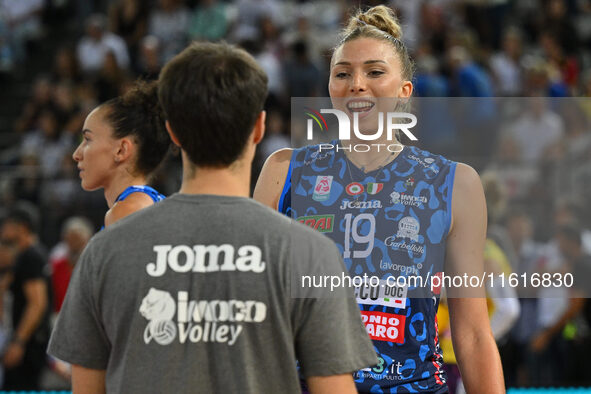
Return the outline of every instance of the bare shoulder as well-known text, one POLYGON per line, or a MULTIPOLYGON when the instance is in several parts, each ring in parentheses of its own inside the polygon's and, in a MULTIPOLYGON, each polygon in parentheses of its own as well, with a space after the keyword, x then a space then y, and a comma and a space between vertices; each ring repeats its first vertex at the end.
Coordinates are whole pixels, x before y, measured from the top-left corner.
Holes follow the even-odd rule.
POLYGON ((476 170, 470 166, 466 164, 462 163, 457 163, 455 176, 454 181, 454 193, 457 188, 461 191, 465 192, 474 189, 482 189, 480 177, 476 170))
POLYGON ((129 195, 125 200, 117 202, 107 212, 105 216, 105 227, 106 227, 127 216, 146 207, 151 206, 154 202, 146 193, 137 192, 129 195))
POLYGON ((479 175, 475 169, 468 165, 463 163, 457 163, 455 172, 454 181, 452 203, 452 221, 451 228, 453 228, 454 223, 460 216, 464 216, 474 214, 475 210, 484 212, 484 217, 486 217, 486 208, 484 194, 482 184, 479 175))
POLYGON ((293 150, 286 148, 275 152, 267 158, 257 181, 253 197, 256 200, 276 210, 278 209, 278 202, 285 183, 293 150))

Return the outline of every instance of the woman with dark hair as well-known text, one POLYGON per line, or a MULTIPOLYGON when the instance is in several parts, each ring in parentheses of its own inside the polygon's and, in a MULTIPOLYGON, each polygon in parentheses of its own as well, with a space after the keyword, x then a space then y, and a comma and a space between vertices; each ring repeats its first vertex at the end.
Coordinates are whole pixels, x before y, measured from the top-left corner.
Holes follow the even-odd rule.
POLYGON ((128 215, 163 199, 163 195, 147 185, 151 176, 165 158, 170 144, 170 140, 165 128, 164 115, 157 96, 157 83, 139 83, 125 95, 108 101, 94 109, 86 118, 82 132, 83 140, 73 154, 73 158, 78 164, 82 188, 88 191, 103 188, 109 210, 105 216, 105 227, 128 215))
MULTIPOLYGON (((330 66, 329 93, 334 106, 359 123, 362 136, 352 135, 349 141, 332 141, 333 149, 319 151, 319 145, 277 151, 266 162, 255 190, 255 198, 301 222, 314 224, 336 243, 352 276, 370 275, 380 278, 380 286, 355 288, 362 317, 378 355, 379 365, 354 373, 359 392, 448 392, 441 349, 438 342, 436 313, 439 305, 439 288, 435 280, 425 287, 387 282, 394 277, 426 279, 446 275, 469 276, 483 273, 483 253, 486 230, 486 205, 479 176, 471 167, 411 146, 406 146, 385 133, 372 142, 388 148, 359 152, 349 146, 364 143, 369 133, 376 134, 373 122, 388 103, 407 100, 412 94, 413 65, 402 39, 402 30, 392 10, 384 6, 377 6, 351 17, 333 54, 330 66)), ((489 323, 483 289, 467 289, 460 292, 462 298, 449 298, 450 319, 456 356, 468 392, 489 393, 504 393, 500 359, 489 323)))

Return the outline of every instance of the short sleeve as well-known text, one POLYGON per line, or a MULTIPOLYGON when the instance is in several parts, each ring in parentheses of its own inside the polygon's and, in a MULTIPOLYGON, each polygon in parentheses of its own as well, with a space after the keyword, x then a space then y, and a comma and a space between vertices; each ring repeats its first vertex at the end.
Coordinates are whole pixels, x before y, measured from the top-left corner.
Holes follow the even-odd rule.
POLYGON ((17 268, 19 272, 17 274, 21 279, 23 283, 30 280, 38 279, 42 279, 47 277, 46 270, 46 262, 43 256, 40 252, 34 251, 33 249, 29 249, 26 254, 23 258, 24 263, 19 264, 17 268))
POLYGON ((93 290, 96 279, 93 274, 93 266, 96 262, 92 256, 92 242, 84 251, 74 270, 63 305, 50 339, 48 353, 63 361, 93 369, 106 369, 111 347, 101 320, 97 300, 93 290))
MULTIPOLYGON (((365 367, 376 365, 378 361, 374 348, 362 322, 359 308, 352 295, 346 296, 344 291, 339 296, 315 293, 321 297, 315 298, 292 298, 292 325, 295 329, 295 342, 296 354, 304 377, 317 376, 327 376, 347 373, 351 373, 365 367)), ((340 276, 347 273, 337 248, 332 242, 327 239, 320 248, 315 248, 313 253, 307 256, 313 259, 313 264, 319 264, 323 266, 322 273, 340 276)))

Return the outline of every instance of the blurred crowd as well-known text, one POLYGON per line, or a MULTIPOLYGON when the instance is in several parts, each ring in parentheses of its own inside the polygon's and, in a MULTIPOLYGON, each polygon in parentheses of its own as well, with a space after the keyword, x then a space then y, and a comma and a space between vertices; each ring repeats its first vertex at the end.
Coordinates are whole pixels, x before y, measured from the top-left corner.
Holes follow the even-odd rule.
MULTIPOLYGON (((53 279, 53 310, 57 311, 73 266, 88 237, 100 228, 107 208, 101 192, 82 192, 72 153, 79 142, 84 118, 95 105, 123 93, 136 78, 156 79, 163 64, 193 40, 225 40, 240 45, 254 55, 269 76, 266 136, 258 151, 253 176, 254 182, 265 158, 276 149, 290 146, 290 97, 326 97, 331 49, 337 44, 337 32, 353 8, 386 3, 396 10, 403 27, 403 38, 416 64, 414 97, 506 97, 492 113, 482 115, 460 127, 446 127, 444 122, 433 122, 433 127, 424 127, 419 137, 425 147, 474 166, 493 180, 487 191, 489 220, 513 272, 565 272, 591 253, 591 211, 585 198, 591 191, 591 100, 591 58, 591 0, 417 0, 367 1, 289 0, 94 0, 0 0, 0 72, 6 79, 20 74, 40 46, 56 47, 52 61, 41 73, 25 76, 30 82, 30 96, 12 122, 1 127, 4 132, 18 135, 18 143, 0 146, 0 205, 8 210, 25 200, 40 210, 39 222, 35 230, 48 253, 53 279), (56 40, 53 31, 68 31, 67 38, 56 40), (512 97, 530 97, 514 104, 512 97), (501 112, 506 115, 500 122, 494 114, 501 112)), ((549 294, 519 293, 525 297, 541 297, 521 300, 520 315, 504 337, 499 340, 509 386, 560 385, 586 383, 573 363, 590 350, 590 305, 572 305, 566 293, 549 294)), ((172 157, 156 179, 157 189, 169 195, 180 186, 179 156, 172 157)), ((67 376, 67 368, 55 362, 51 363, 58 374, 67 376)), ((1 259, 9 260, 11 253, 0 254, 1 259)), ((4 93, 2 102, 12 100, 4 93)))

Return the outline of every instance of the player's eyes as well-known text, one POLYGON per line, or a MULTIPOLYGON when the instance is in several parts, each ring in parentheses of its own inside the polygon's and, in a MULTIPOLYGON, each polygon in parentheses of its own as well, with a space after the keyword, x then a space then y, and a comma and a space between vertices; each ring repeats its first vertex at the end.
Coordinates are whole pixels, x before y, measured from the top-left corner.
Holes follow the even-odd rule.
POLYGON ((386 72, 379 70, 373 70, 369 72, 368 75, 372 77, 378 77, 384 74, 386 72))

